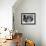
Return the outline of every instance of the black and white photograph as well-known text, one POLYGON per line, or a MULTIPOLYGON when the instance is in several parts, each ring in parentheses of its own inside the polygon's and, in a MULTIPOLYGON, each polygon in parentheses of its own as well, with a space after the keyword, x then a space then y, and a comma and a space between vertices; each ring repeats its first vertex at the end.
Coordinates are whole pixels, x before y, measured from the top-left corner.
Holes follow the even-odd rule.
POLYGON ((36 13, 21 13, 21 24, 27 24, 32 25, 36 24, 36 13))

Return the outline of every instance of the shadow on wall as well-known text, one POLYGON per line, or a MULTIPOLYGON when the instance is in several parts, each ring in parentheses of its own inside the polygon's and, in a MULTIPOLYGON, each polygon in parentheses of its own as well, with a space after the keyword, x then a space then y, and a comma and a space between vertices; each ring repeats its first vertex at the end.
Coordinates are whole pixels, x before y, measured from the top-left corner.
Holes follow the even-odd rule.
POLYGON ((20 7, 22 2, 24 1, 22 0, 17 0, 15 4, 13 5, 12 10, 14 18, 13 28, 14 26, 16 31, 17 29, 18 31, 19 32, 23 32, 24 31, 24 26, 21 25, 21 16, 18 16, 21 15, 21 13, 18 13, 18 10, 19 6, 20 7), (17 12, 18 14, 17 16, 17 12), (18 19, 18 17, 19 17, 19 18, 18 19), (22 30, 23 30, 23 31, 22 31, 22 30))
POLYGON ((21 4, 21 2, 22 4, 24 0, 17 0, 16 3, 11 7, 14 8, 13 11, 16 7, 17 9, 21 4))

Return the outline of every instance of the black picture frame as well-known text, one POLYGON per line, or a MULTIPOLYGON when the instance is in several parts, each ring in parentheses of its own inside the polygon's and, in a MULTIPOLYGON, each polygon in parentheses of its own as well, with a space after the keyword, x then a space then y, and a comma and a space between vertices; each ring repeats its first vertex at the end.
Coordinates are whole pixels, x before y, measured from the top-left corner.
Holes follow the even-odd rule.
POLYGON ((21 24, 24 25, 35 25, 36 23, 36 13, 21 13, 21 24))

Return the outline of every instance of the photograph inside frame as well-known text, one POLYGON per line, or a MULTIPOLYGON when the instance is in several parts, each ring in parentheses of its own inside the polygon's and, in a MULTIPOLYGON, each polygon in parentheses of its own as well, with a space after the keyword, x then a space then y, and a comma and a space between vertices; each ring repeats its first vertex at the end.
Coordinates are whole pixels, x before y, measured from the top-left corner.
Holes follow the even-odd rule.
POLYGON ((35 13, 22 13, 21 15, 22 19, 21 17, 22 21, 21 19, 22 24, 32 24, 36 23, 35 20, 36 22, 36 17, 35 13))

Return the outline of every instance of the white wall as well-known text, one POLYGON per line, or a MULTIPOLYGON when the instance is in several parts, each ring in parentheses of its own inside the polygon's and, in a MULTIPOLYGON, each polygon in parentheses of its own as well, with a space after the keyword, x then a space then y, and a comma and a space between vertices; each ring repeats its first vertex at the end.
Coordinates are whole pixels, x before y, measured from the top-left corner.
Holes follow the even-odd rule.
POLYGON ((42 0, 41 3, 41 34, 42 42, 42 46, 46 46, 46 0, 42 0))
POLYGON ((10 29, 12 28, 12 7, 16 1, 17 0, 0 0, 0 27, 6 27, 10 29))
POLYGON ((14 21, 15 25, 15 30, 19 30, 18 31, 23 33, 25 38, 28 37, 26 38, 31 39, 35 41, 36 46, 41 46, 41 23, 40 25, 41 21, 40 23, 41 15, 41 1, 39 0, 24 0, 21 2, 20 2, 21 0, 20 1, 18 0, 17 4, 16 2, 14 6, 13 5, 13 10, 15 22, 14 21), (21 22, 21 13, 36 13, 36 25, 22 25, 21 22), (20 3, 18 4, 19 1, 20 3))

